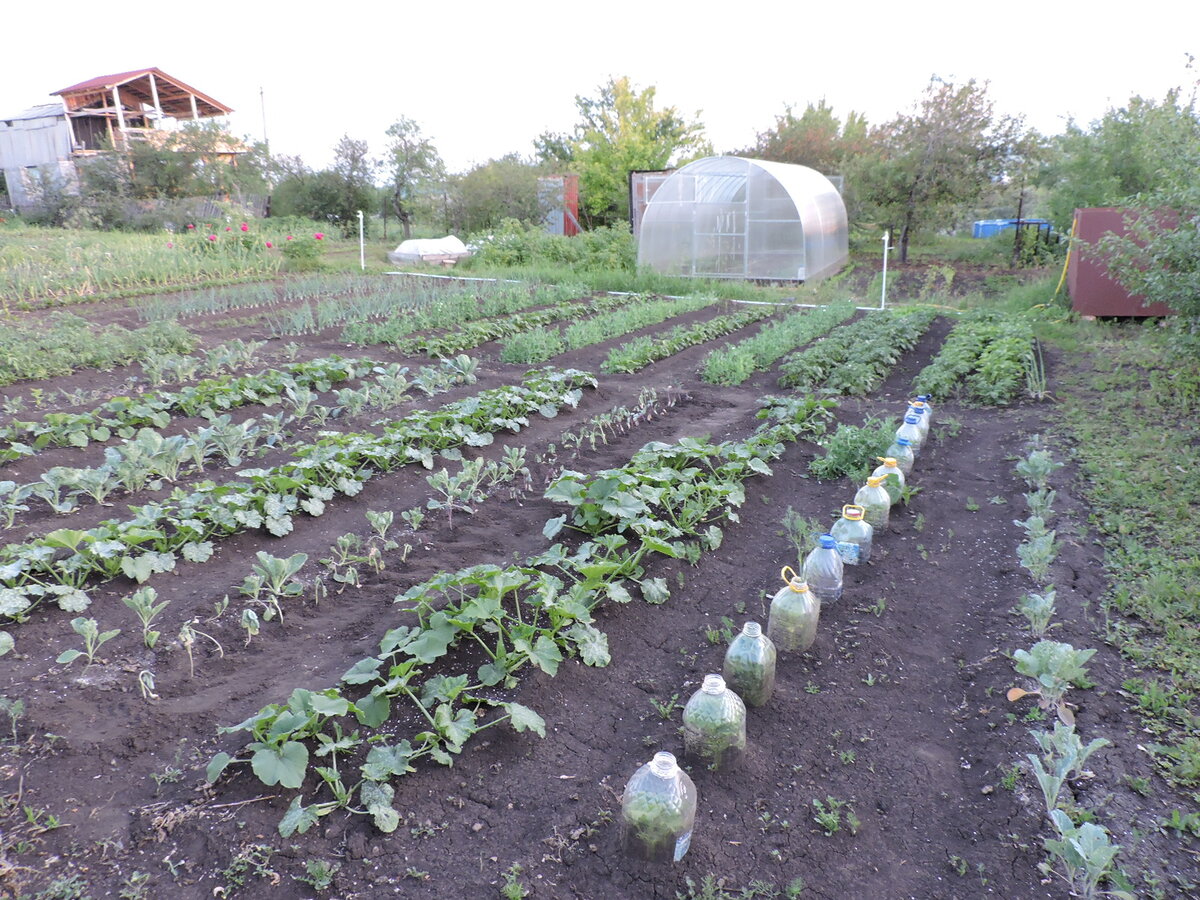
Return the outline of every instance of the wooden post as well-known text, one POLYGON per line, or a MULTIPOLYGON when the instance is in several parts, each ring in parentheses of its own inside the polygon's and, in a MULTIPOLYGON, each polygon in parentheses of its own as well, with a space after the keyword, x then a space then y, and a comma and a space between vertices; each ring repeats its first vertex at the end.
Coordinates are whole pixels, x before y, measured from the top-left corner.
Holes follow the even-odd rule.
POLYGON ((189 94, 191 106, 193 121, 197 121, 199 118, 198 109, 195 96, 194 94, 189 94))

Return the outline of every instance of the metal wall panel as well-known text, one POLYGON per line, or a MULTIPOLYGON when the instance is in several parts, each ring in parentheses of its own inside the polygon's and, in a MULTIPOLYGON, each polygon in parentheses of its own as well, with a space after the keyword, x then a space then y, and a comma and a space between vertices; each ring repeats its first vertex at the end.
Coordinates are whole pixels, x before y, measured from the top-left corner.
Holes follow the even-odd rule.
POLYGON ((1073 248, 1068 265, 1068 286, 1074 310, 1084 315, 1146 317, 1171 315, 1175 312, 1163 303, 1145 305, 1143 297, 1129 294, 1120 284, 1108 275, 1105 263, 1094 253, 1087 252, 1086 247, 1096 244, 1105 234, 1128 235, 1125 219, 1130 210, 1117 207, 1076 209, 1074 235, 1083 246, 1073 248))

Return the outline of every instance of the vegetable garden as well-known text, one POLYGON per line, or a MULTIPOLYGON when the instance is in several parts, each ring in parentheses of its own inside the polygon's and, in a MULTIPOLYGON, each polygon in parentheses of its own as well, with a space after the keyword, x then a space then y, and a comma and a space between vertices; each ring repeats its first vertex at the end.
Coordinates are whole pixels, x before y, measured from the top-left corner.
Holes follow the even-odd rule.
MULTIPOLYGON (((921 305, 884 311, 735 304, 709 297, 591 296, 585 288, 316 276, 95 304, 88 320, 122 342, 84 359, 87 324, 39 334, 56 366, 26 371, 16 356, 0 429, 0 706, 11 729, 0 774, 0 885, 14 897, 834 897, 1051 897, 1126 889, 1116 848, 1136 809, 1103 826, 1098 811, 1125 773, 1150 769, 1134 747, 1106 737, 1132 725, 1110 693, 1123 683, 1120 655, 1093 642, 1081 606, 1101 589, 1085 523, 1057 449, 1040 442, 1052 369, 1034 338, 1036 314, 952 313, 921 305), (690 851, 677 865, 623 859, 615 820, 624 781, 659 749, 680 753, 680 710, 747 620, 763 622, 783 564, 794 566, 859 486, 849 475, 879 456, 916 391, 933 395, 936 423, 868 566, 848 567, 844 599, 822 611, 816 642, 806 653, 780 653, 775 698, 748 713, 748 747, 732 772, 692 771, 700 801, 690 851)), ((1164 879, 1180 856, 1148 839, 1137 848, 1138 869, 1164 879)))

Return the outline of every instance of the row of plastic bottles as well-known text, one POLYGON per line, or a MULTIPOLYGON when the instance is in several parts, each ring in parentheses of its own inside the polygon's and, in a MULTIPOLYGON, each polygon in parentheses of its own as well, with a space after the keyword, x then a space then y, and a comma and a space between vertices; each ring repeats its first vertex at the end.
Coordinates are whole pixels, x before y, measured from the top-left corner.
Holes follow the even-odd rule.
MULTIPOLYGON (((709 674, 685 706, 683 714, 684 755, 714 771, 728 770, 739 762, 746 748, 746 707, 767 704, 774 690, 777 651, 802 652, 814 643, 821 607, 842 599, 844 564, 863 564, 870 560, 874 529, 887 527, 891 506, 900 499, 917 454, 928 436, 933 411, 926 394, 909 403, 909 412, 881 463, 829 531, 803 561, 803 578, 786 566, 781 573, 785 583, 772 599, 766 634, 757 622, 747 622, 726 651, 722 674, 709 674)), ((637 770, 626 786, 622 800, 622 841, 628 855, 654 862, 680 861, 690 846, 697 805, 696 786, 671 753, 663 751, 637 770)))

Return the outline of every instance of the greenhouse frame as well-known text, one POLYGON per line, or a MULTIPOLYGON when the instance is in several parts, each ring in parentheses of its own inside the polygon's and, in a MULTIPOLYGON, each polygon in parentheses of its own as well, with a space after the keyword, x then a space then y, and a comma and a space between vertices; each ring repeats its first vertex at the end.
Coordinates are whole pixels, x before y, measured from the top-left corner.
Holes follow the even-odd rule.
POLYGON ((833 275, 848 259, 848 232, 845 208, 837 188, 825 176, 805 166, 727 156, 702 158, 678 169, 661 184, 645 208, 638 240, 638 263, 659 272, 680 276, 754 280, 813 281, 833 275))

